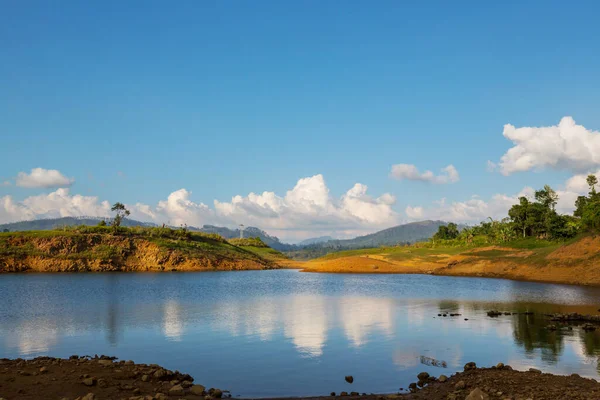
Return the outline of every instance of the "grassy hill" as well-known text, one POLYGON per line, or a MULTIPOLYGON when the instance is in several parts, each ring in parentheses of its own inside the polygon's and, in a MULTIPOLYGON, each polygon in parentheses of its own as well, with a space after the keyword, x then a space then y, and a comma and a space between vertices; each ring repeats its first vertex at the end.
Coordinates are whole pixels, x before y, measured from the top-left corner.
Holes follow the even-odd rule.
POLYGON ((218 235, 165 228, 120 228, 116 231, 110 227, 93 227, 81 226, 59 230, 31 231, 0 233, 0 272, 41 271, 180 271, 259 269, 270 269, 280 267, 275 261, 285 257, 269 247, 244 246, 232 244, 218 235))
POLYGON ((600 236, 585 235, 565 241, 550 241, 531 238, 517 240, 498 245, 482 245, 417 243, 411 246, 403 246, 362 249, 337 252, 302 264, 304 270, 312 272, 390 273, 414 273, 442 275, 492 277, 509 279, 593 285, 600 285, 600 236))

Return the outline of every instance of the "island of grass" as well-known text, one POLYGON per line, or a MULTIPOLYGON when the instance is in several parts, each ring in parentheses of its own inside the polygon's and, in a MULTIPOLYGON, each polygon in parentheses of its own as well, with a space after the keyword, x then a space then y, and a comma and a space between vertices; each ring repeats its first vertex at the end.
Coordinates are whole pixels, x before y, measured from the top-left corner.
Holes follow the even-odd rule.
POLYGON ((244 242, 228 241, 216 234, 193 232, 183 229, 136 227, 80 226, 50 231, 31 231, 0 233, 0 272, 71 272, 94 271, 202 271, 225 270, 258 270, 280 268, 278 261, 286 259, 284 255, 268 247, 259 239, 248 239, 244 242))

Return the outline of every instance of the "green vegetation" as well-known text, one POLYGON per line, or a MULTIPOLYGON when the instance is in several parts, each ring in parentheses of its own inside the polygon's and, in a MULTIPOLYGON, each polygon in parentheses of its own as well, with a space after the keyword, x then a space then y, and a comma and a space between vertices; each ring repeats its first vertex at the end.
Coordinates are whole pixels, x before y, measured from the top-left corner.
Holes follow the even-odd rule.
POLYGON ((267 248, 270 246, 267 246, 259 237, 256 237, 252 238, 236 238, 228 239, 227 241, 231 244, 238 246, 249 246, 259 248, 267 248))
POLYGON ((446 226, 440 226, 431 241, 430 245, 468 245, 479 246, 493 244, 509 244, 514 248, 525 248, 529 249, 545 247, 553 241, 565 241, 584 233, 600 231, 600 196, 597 192, 595 186, 599 183, 595 175, 588 175, 587 180, 590 190, 588 196, 579 196, 575 203, 576 208, 573 215, 562 215, 557 213, 555 209, 558 199, 558 195, 550 186, 546 185, 542 189, 535 191, 535 197, 533 201, 523 196, 519 198, 519 203, 512 206, 508 212, 508 217, 498 221, 491 219, 473 227, 468 227, 459 232, 457 225, 451 223, 446 226))
POLYGON ((120 227, 122 220, 126 217, 130 215, 130 212, 122 203, 118 202, 112 206, 111 211, 115 212, 116 214, 112 222, 112 226, 116 228, 120 227))
POLYGON ((122 257, 131 250, 133 245, 123 244, 123 239, 143 239, 155 244, 164 251, 177 251, 183 256, 195 257, 202 256, 211 259, 244 260, 252 260, 268 264, 277 259, 286 258, 282 254, 268 247, 259 239, 244 239, 246 243, 238 244, 230 243, 219 235, 214 233, 191 232, 185 227, 174 229, 166 227, 125 227, 101 225, 93 226, 78 226, 64 227, 60 230, 11 232, 0 233, 0 258, 7 257, 48 256, 48 252, 36 247, 32 239, 46 239, 65 238, 70 240, 68 244, 61 243, 59 247, 52 250, 52 257, 59 259, 84 259, 108 261, 112 261, 122 257), (112 238, 116 240, 115 244, 104 244, 100 239, 105 239, 110 243, 112 238))

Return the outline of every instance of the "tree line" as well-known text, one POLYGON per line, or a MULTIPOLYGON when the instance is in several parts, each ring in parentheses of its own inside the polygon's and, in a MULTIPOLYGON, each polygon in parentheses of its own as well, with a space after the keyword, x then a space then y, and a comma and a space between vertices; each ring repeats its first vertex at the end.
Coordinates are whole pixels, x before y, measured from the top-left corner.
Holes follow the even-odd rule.
POLYGON ((499 221, 489 218, 478 225, 461 229, 454 223, 450 223, 444 226, 440 226, 437 233, 433 236, 433 241, 442 240, 462 239, 467 244, 472 243, 476 236, 485 236, 495 242, 504 242, 521 238, 533 237, 539 239, 557 240, 571 238, 582 232, 600 232, 600 193, 597 192, 596 187, 598 180, 596 176, 589 174, 586 180, 589 187, 589 192, 587 196, 578 196, 575 205, 575 210, 572 215, 559 214, 555 208, 559 198, 557 193, 547 184, 541 189, 535 191, 534 199, 530 199, 524 196, 519 197, 519 203, 512 206, 508 212, 508 216, 499 221))

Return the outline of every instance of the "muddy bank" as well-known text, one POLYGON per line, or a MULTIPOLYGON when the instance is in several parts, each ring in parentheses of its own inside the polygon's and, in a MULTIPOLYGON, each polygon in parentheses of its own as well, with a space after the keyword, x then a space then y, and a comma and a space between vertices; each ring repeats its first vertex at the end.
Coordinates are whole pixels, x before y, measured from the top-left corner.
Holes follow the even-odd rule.
POLYGON ((44 232, 39 234, 24 232, 0 236, 0 272, 92 272, 121 271, 202 271, 225 270, 257 270, 278 268, 277 264, 258 255, 228 243, 201 238, 202 241, 188 240, 173 240, 161 238, 152 239, 140 237, 103 234, 76 234, 56 232, 44 232))

